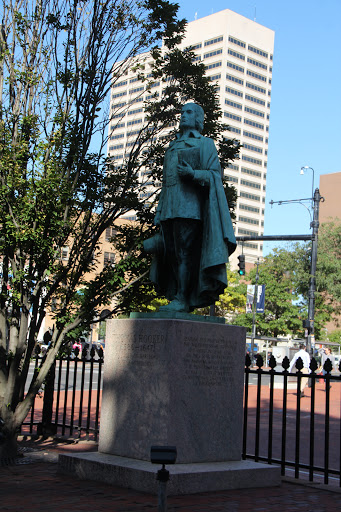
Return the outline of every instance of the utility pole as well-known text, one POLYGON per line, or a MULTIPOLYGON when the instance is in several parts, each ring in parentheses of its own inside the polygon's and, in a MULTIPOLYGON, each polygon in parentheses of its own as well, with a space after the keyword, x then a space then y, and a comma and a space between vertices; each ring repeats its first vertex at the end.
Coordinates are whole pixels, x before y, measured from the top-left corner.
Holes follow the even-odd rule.
POLYGON ((259 266, 259 259, 257 260, 256 281, 254 290, 253 305, 253 317, 252 322, 251 343, 251 356, 253 361, 254 353, 254 348, 256 333, 256 314, 257 308, 258 290, 258 286, 259 274, 258 270, 259 266))
POLYGON ((307 339, 307 352, 312 356, 315 340, 314 320, 315 314, 315 303, 316 281, 316 271, 317 257, 318 241, 319 219, 319 202, 324 199, 321 196, 318 188, 316 188, 314 192, 313 201, 313 219, 311 223, 312 233, 311 263, 308 299, 308 320, 304 325, 307 329, 308 334, 307 339))

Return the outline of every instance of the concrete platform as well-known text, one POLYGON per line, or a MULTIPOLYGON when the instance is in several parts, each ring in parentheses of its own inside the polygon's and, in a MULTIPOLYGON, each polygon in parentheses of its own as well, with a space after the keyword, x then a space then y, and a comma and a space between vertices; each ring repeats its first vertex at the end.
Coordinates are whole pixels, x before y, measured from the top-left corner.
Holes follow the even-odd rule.
MULTIPOLYGON (((174 464, 166 467, 170 473, 170 479, 167 486, 167 495, 182 495, 213 491, 279 486, 281 482, 280 467, 267 465, 250 461, 231 461, 227 462, 174 464)), ((87 479, 153 494, 157 493, 156 473, 161 466, 151 464, 150 462, 96 452, 91 453, 59 454, 58 472, 75 476, 81 479, 87 479)))

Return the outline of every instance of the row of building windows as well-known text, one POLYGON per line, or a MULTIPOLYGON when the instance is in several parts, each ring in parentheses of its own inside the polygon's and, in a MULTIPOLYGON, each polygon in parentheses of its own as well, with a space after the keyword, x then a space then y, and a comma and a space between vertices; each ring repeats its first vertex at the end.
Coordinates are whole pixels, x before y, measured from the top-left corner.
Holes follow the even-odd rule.
POLYGON ((204 47, 214 44, 218 42, 223 41, 223 36, 219 36, 219 37, 208 40, 204 42, 204 47))
POLYGON ((122 128, 126 127, 125 126, 125 122, 121 122, 123 123, 119 123, 115 125, 111 125, 110 128, 111 131, 116 130, 122 128))
POLYGON ((204 59, 217 55, 222 54, 222 49, 217 49, 217 50, 209 52, 209 53, 204 54, 204 59))
POLYGON ((208 76, 209 80, 213 81, 218 80, 221 78, 221 74, 220 73, 218 74, 209 76, 209 78, 208 76))
MULTIPOLYGON (((247 49, 257 54, 266 58, 268 58, 268 53, 253 46, 249 44, 247 49)), ((272 54, 270 57, 271 61, 272 59, 272 54)))
POLYGON ((254 169, 244 168, 246 167, 241 167, 241 172, 248 175, 254 176, 258 178, 261 178, 262 175, 261 172, 253 170, 254 169))
POLYGON ((233 132, 240 135, 241 134, 241 130, 238 128, 231 126, 229 126, 229 131, 233 132))
POLYGON ((246 161, 250 163, 252 163, 256 165, 260 165, 260 166, 262 165, 262 161, 261 160, 246 156, 247 155, 242 155, 242 160, 246 161))
MULTIPOLYGON (((246 87, 261 93, 264 94, 266 94, 266 89, 265 89, 261 87, 256 85, 249 82, 246 82, 246 87)), ((271 92, 269 91, 268 91, 269 93, 271 92)))
POLYGON ((135 114, 143 112, 143 108, 139 108, 137 109, 133 109, 135 110, 128 111, 127 115, 129 116, 131 115, 135 115, 135 114))
POLYGON ((251 64, 261 68, 267 71, 268 68, 267 65, 264 64, 256 60, 249 58, 247 58, 247 62, 251 64))
MULTIPOLYGON (((248 94, 245 94, 245 99, 251 101, 260 105, 265 106, 265 101, 259 98, 252 96, 248 94)), ((230 87, 226 87, 225 89, 227 93, 235 95, 239 97, 243 97, 243 93, 242 92, 237 90, 230 87)), ((238 83, 240 82, 239 80, 234 77, 230 76, 232 75, 227 75, 226 78, 227 78, 238 83)), ((270 107, 270 103, 268 103, 268 107, 270 107)))
POLYGON ((256 140, 263 142, 264 140, 263 136, 258 135, 253 133, 254 132, 245 131, 244 129, 243 134, 243 136, 256 140))
POLYGON ((242 210, 251 212, 259 214, 260 210, 258 207, 251 206, 243 203, 242 203, 239 204, 239 209, 242 210))
POLYGON ((248 217, 240 216, 238 218, 239 221, 250 224, 257 225, 259 226, 259 220, 257 219, 252 218, 248 217))
POLYGON ((129 90, 129 94, 132 94, 137 93, 143 91, 144 91, 144 86, 142 86, 132 89, 129 90))
POLYGON ((227 61, 227 66, 231 68, 232 69, 233 69, 242 73, 244 73, 245 70, 244 67, 239 66, 231 62, 227 61))
POLYGON ((227 167, 230 169, 238 171, 239 169, 239 167, 237 165, 229 163, 227 167))
POLYGON ((255 201, 260 202, 261 199, 260 196, 253 194, 248 193, 241 191, 239 195, 244 198, 247 199, 255 201))
POLYGON ((112 84, 112 88, 117 88, 128 84, 128 81, 126 80, 112 84))
POLYGON ((142 119, 138 119, 136 120, 132 120, 127 122, 127 126, 135 125, 136 124, 140 124, 142 123, 142 119))
POLYGON ((250 144, 244 143, 242 147, 248 150, 253 151, 258 153, 263 154, 263 149, 256 146, 250 144))
POLYGON ((245 99, 261 105, 264 106, 265 106, 265 101, 253 96, 249 95, 250 94, 245 94, 245 99))
POLYGON ((222 63, 223 62, 219 61, 218 62, 207 65, 205 67, 206 70, 215 68, 220 67, 221 67, 222 63))
MULTIPOLYGON (((265 116, 266 115, 262 112, 252 108, 245 106, 244 107, 244 111, 250 114, 251 114, 264 118, 265 116)), ((242 110, 242 104, 226 99, 225 100, 225 104, 232 107, 237 109, 242 110)))
POLYGON ((110 136, 110 140, 114 140, 122 138, 124 138, 125 134, 123 133, 119 133, 121 134, 112 135, 110 136))
POLYGON ((248 125, 259 129, 264 130, 264 125, 260 123, 255 122, 251 120, 244 118, 244 123, 248 125))
POLYGON ((246 48, 246 44, 243 42, 231 36, 229 36, 228 41, 232 43, 237 45, 243 48, 246 48))
POLYGON ((225 104, 238 109, 242 110, 242 104, 235 102, 225 99, 225 104))
POLYGON ((238 228, 238 234, 252 236, 257 236, 259 235, 258 232, 250 230, 247 230, 242 228, 238 228))
MULTIPOLYGON (((251 76, 256 79, 266 82, 267 80, 267 78, 265 76, 258 73, 252 72, 254 71, 247 70, 247 75, 251 76)), ((271 83, 270 81, 269 79, 269 83, 271 83)))
POLYGON ((116 99, 114 98, 125 96, 127 93, 127 91, 123 91, 112 95, 112 99, 116 99))
POLYGON ((232 94, 239 97, 243 97, 243 93, 242 92, 232 88, 228 87, 225 88, 227 89, 225 89, 227 93, 232 94))
POLYGON ((260 190, 261 189, 261 185, 260 184, 255 182, 251 182, 247 180, 241 179, 241 185, 243 185, 252 188, 260 190))
MULTIPOLYGON (((255 91, 259 92, 263 94, 266 94, 266 89, 258 86, 249 82, 246 82, 246 87, 247 87, 255 91)), ((231 81, 240 85, 244 85, 244 80, 241 79, 229 74, 226 74, 226 79, 231 81)), ((251 101, 253 101, 253 97, 249 96, 250 97, 244 96, 251 101)), ((268 94, 271 95, 271 91, 268 91, 268 94)), ((259 100, 260 103, 263 100, 259 100)), ((267 105, 270 106, 270 104, 267 105)), ((264 104, 265 106, 265 101, 264 104)))
POLYGON ((119 102, 121 103, 117 103, 112 105, 112 109, 117 109, 122 107, 126 105, 128 103, 124 102, 119 102))
POLYGON ((244 111, 257 116, 264 118, 265 116, 264 112, 259 111, 255 109, 245 106, 244 109, 244 111))
MULTIPOLYGON (((264 125, 260 123, 255 122, 246 118, 244 118, 244 123, 255 128, 257 128, 263 130, 264 130, 264 125)), ((224 117, 238 122, 242 122, 242 117, 235 114, 234 114, 224 111, 224 117)), ((268 131, 268 127, 266 127, 267 132, 268 131)))
POLYGON ((238 178, 233 177, 229 176, 228 177, 228 181, 235 183, 238 183, 238 178))
POLYGON ((244 81, 243 80, 233 76, 234 75, 226 74, 226 79, 227 79, 235 83, 242 85, 244 84, 244 81))
POLYGON ((230 49, 228 49, 228 54, 233 56, 241 60, 245 61, 245 55, 241 54, 240 53, 230 49))

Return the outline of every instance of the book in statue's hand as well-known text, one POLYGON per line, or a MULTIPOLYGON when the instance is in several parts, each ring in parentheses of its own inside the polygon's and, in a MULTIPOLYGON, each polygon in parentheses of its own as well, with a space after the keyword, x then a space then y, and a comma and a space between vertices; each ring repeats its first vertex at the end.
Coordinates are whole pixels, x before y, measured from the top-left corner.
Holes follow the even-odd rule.
POLYGON ((193 170, 197 170, 200 169, 200 149, 198 148, 190 148, 192 149, 181 150, 179 151, 178 156, 178 160, 180 165, 184 162, 186 162, 191 166, 193 170))

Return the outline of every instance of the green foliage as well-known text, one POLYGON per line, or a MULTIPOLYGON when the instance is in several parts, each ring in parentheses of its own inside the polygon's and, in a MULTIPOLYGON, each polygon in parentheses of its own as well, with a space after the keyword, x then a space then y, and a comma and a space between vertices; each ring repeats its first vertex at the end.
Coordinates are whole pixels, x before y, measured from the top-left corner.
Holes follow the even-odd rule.
MULTIPOLYGON (((276 249, 261 262, 259 268, 259 284, 266 284, 265 299, 265 314, 256 314, 257 331, 260 335, 275 336, 290 334, 300 337, 304 336, 302 325, 302 320, 307 318, 307 300, 310 282, 311 244, 307 243, 301 244, 297 243, 290 246, 286 249, 276 249)), ((341 244, 341 224, 337 222, 329 222, 321 225, 319 233, 316 278, 315 309, 315 339, 323 338, 324 325, 331 320, 339 322, 341 307, 341 244)), ((252 320, 252 314, 242 314, 235 318, 234 323, 246 326, 251 332, 252 320)), ((255 283, 255 268, 245 277, 255 283)))
MULTIPOLYGON (((284 249, 275 249, 272 254, 266 256, 259 266, 259 285, 265 285, 265 310, 264 314, 256 314, 256 332, 260 335, 276 337, 282 335, 293 334, 299 337, 303 336, 302 319, 302 308, 297 302, 299 298, 296 294, 293 285, 292 254, 284 249)), ((233 323, 247 327, 251 332, 252 324, 252 314, 243 313, 235 318, 233 323)), ((255 285, 256 268, 253 268, 245 278, 255 285)))

